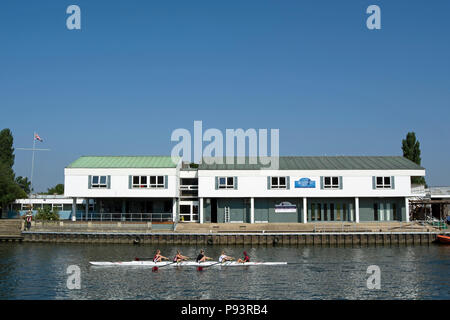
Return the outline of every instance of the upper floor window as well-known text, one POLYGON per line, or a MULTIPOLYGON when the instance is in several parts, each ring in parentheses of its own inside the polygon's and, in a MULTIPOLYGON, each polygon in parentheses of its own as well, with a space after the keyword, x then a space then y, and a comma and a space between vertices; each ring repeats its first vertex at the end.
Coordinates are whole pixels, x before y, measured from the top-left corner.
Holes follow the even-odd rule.
POLYGON ((135 188, 147 188, 148 186, 148 177, 146 176, 133 176, 132 180, 133 182, 132 187, 135 188))
POLYGON ((388 189, 392 188, 392 180, 390 176, 386 176, 380 177, 382 176, 378 176, 376 177, 375 178, 375 188, 378 189, 388 189))
POLYGON ((165 177, 163 176, 150 176, 149 179, 149 187, 152 188, 164 188, 165 184, 165 177))
POLYGON ((341 177, 335 176, 325 176, 327 177, 323 177, 323 188, 326 189, 337 189, 341 188, 341 177))
POLYGON ((235 189, 236 185, 236 177, 218 177, 217 181, 217 185, 218 189, 235 189))
POLYGON ((283 177, 270 177, 270 188, 273 189, 287 189, 287 179, 284 175, 283 177))
POLYGON ((107 176, 91 176, 91 188, 106 188, 108 187, 107 180, 107 176))
POLYGON ((165 188, 165 176, 132 176, 132 188, 165 188))

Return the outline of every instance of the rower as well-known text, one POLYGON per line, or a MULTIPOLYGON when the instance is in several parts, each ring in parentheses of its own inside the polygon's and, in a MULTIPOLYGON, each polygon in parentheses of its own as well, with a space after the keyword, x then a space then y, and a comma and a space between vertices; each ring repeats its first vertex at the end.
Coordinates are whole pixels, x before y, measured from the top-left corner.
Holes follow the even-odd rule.
POLYGON ((240 257, 237 262, 240 263, 250 262, 250 260, 249 256, 248 256, 246 251, 243 252, 244 256, 244 259, 240 259, 240 257))
POLYGON ((222 262, 220 263, 224 262, 234 260, 234 258, 227 256, 223 250, 222 253, 220 257, 219 258, 219 262, 222 262))
POLYGON ((161 262, 161 260, 169 260, 168 258, 161 255, 161 251, 158 249, 156 252, 156 253, 153 259, 153 262, 161 262))
POLYGON ((177 249, 177 254, 175 256, 173 260, 173 262, 180 262, 185 260, 190 259, 189 257, 181 255, 180 251, 178 250, 177 249))
POLYGON ((202 249, 199 254, 196 260, 196 262, 205 262, 207 260, 211 260, 213 259, 204 255, 204 250, 202 249))

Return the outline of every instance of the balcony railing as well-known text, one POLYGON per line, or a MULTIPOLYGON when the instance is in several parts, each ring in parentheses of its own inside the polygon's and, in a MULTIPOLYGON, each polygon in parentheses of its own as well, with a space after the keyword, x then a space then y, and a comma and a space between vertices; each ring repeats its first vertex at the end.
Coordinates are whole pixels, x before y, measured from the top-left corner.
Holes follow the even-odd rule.
POLYGON ((198 190, 198 185, 180 185, 180 190, 198 190))
POLYGON ((425 186, 421 185, 419 186, 412 186, 411 189, 411 193, 414 194, 418 194, 425 195, 426 191, 425 186))
POLYGON ((129 221, 166 222, 172 221, 173 217, 172 213, 88 213, 87 218, 84 213, 81 215, 77 213, 77 220, 84 221, 129 221))
POLYGON ((198 185, 180 185, 180 197, 185 198, 194 198, 198 197, 198 185))

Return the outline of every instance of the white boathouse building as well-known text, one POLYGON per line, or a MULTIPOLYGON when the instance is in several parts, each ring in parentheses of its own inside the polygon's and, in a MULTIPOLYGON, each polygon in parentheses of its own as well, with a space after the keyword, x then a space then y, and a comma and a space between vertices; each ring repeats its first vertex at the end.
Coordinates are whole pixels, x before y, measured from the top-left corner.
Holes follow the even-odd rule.
POLYGON ((82 156, 65 168, 65 196, 72 199, 72 219, 83 220, 179 221, 199 223, 213 222, 224 223, 261 223, 280 222, 299 223, 337 221, 361 222, 378 221, 409 221, 408 199, 415 196, 411 184, 411 176, 426 176, 424 168, 401 156, 293 156, 279 157, 278 169, 267 169, 261 165, 247 162, 240 164, 201 164, 193 167, 182 163, 181 157, 173 160, 170 156, 82 156), (82 211, 76 209, 80 198, 91 204, 82 211))

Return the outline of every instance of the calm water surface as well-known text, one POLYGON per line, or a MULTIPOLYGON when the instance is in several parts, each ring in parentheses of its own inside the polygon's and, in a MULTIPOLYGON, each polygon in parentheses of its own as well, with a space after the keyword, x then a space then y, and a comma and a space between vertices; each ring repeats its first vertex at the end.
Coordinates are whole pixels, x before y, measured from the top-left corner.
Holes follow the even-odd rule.
MULTIPOLYGON (((423 246, 316 247, 306 246, 265 247, 215 246, 205 248, 207 256, 217 258, 223 248, 231 256, 240 257, 245 248, 253 261, 288 261, 288 266, 226 267, 212 267, 198 272, 195 267, 174 268, 167 267, 153 273, 150 267, 95 267, 89 265, 89 261, 125 261, 140 257, 151 257, 158 246, 148 245, 135 246, 131 245, 0 243, 0 299, 283 299, 450 299, 450 246, 435 245, 423 246), (81 290, 66 289, 68 265, 78 265, 81 270, 81 290), (366 272, 369 265, 378 265, 381 270, 381 290, 368 290, 366 283, 369 276, 366 272)), ((201 247, 189 246, 179 246, 184 255, 195 257, 201 247)), ((162 254, 172 258, 176 251, 175 247, 161 245, 162 254)))

